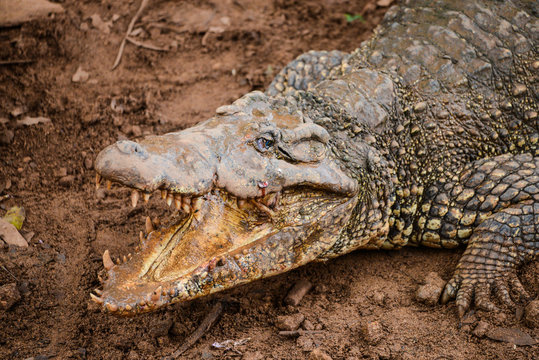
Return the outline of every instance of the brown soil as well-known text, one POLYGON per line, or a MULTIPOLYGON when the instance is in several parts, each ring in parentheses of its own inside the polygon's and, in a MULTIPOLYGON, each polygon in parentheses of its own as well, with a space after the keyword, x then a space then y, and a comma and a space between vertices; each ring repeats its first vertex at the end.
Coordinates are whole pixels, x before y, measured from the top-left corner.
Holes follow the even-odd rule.
MULTIPOLYGON (((90 291, 99 285, 97 274, 102 267, 101 255, 106 248, 118 256, 133 251, 146 214, 166 213, 158 200, 153 198, 148 209, 140 205, 132 211, 125 190, 95 191, 92 161, 101 148, 119 139, 159 134, 187 127, 211 116, 218 106, 229 103, 252 89, 264 89, 283 65, 309 49, 336 49, 351 51, 367 38, 386 10, 373 1, 327 0, 220 0, 154 1, 144 13, 139 40, 170 48, 162 53, 128 44, 122 62, 114 72, 110 70, 123 34, 140 1, 62 1, 67 13, 52 20, 35 22, 0 31, 0 60, 31 59, 31 64, 0 65, 0 117, 10 121, 0 127, 0 136, 14 130, 13 142, 0 145, 0 193, 13 196, 1 202, 0 216, 12 205, 24 206, 27 215, 22 234, 34 233, 28 249, 0 246, 0 285, 16 283, 22 298, 7 311, 0 310, 0 358, 115 359, 158 359, 173 352, 196 327, 218 297, 226 295, 229 303, 220 319, 182 359, 240 358, 249 359, 299 359, 308 357, 312 349, 318 348, 335 359, 538 359, 538 346, 521 347, 474 336, 471 332, 480 319, 493 326, 516 327, 538 339, 539 329, 529 329, 511 313, 488 314, 478 311, 459 326, 454 304, 427 306, 414 300, 415 291, 429 272, 436 272, 447 281, 462 251, 441 251, 429 249, 407 249, 396 252, 356 252, 324 264, 312 264, 281 276, 135 318, 117 318, 102 314, 89 298, 90 291), (274 323, 277 316, 302 313, 310 323, 303 325, 321 332, 290 339, 279 335, 274 323), (282 304, 290 287, 300 279, 310 280, 315 286, 296 308, 282 304), (25 116, 49 117, 53 123, 16 128, 15 121, 25 116), (118 15, 108 34, 93 27, 89 16, 98 13, 105 22, 118 15), (232 351, 212 348, 214 341, 250 339, 232 351), (85 83, 71 82, 78 66, 90 74, 85 83), (362 13, 365 21, 346 22, 344 13, 362 13), (19 109, 25 113, 14 117, 11 111, 19 109)), ((534 295, 538 294, 537 262, 522 270, 523 283, 534 295)))

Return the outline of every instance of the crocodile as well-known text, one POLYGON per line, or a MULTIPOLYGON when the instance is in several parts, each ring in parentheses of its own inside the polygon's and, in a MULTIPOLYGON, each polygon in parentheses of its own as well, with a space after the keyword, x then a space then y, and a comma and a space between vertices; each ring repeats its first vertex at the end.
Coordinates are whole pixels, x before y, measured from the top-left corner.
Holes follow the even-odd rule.
POLYGON ((442 304, 454 299, 460 318, 472 307, 492 311, 531 299, 516 273, 520 266, 535 259, 539 252, 538 61, 539 10, 537 1, 515 0, 499 1, 421 0, 405 1, 390 8, 372 37, 351 53, 336 51, 311 51, 296 58, 277 75, 265 93, 255 91, 217 109, 215 116, 189 129, 134 141, 122 140, 103 149, 96 159, 97 185, 117 183, 132 189, 131 202, 136 207, 140 198, 147 202, 154 191, 178 210, 170 224, 158 226, 148 218, 135 253, 114 263, 108 250, 103 254, 102 287, 90 295, 106 313, 125 316, 148 312, 173 303, 189 300, 259 279, 277 275, 313 261, 325 261, 358 249, 397 249, 407 246, 466 249, 441 295, 442 304))

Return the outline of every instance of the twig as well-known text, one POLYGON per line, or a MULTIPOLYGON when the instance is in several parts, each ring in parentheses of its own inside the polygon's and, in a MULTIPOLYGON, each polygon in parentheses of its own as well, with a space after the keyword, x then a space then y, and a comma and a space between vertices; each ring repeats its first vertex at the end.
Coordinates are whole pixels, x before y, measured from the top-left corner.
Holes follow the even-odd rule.
POLYGON ((220 316, 223 310, 223 302, 217 302, 213 307, 205 318, 204 318, 199 326, 184 342, 174 353, 169 356, 164 358, 163 360, 172 360, 176 359, 196 343, 216 322, 220 316))
POLYGON ((13 60, 8 60, 0 61, 0 66, 9 65, 26 64, 31 63, 36 61, 33 59, 15 59, 13 60))
POLYGON ((280 330, 279 335, 283 336, 292 337, 298 337, 302 335, 314 334, 318 334, 326 332, 323 330, 303 330, 299 329, 301 330, 289 331, 281 331, 280 330))
POLYGON ((119 50, 116 58, 111 70, 114 70, 119 64, 121 60, 124 50, 127 39, 130 33, 131 33, 136 22, 140 16, 142 12, 147 5, 149 1, 150 0, 142 0, 139 8, 135 15, 132 19, 129 25, 125 35, 121 42, 119 50))
POLYGON ((9 270, 2 265, 0 265, 3 270, 4 270, 10 275, 18 282, 19 281, 18 278, 13 275, 9 270))
POLYGON ((152 44, 141 42, 134 39, 128 36, 127 38, 126 36, 126 40, 137 46, 148 49, 158 51, 168 51, 168 49, 156 46, 152 44))

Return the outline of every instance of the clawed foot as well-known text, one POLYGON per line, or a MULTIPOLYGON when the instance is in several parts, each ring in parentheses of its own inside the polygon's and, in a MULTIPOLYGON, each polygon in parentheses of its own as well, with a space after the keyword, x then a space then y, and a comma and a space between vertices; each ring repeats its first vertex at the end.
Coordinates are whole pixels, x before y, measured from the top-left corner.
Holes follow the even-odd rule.
POLYGON ((462 318, 472 305, 479 309, 487 311, 499 311, 498 307, 490 300, 492 293, 498 298, 499 302, 512 309, 515 307, 515 302, 525 302, 529 300, 530 296, 524 288, 514 271, 510 271, 503 273, 487 273, 470 270, 466 271, 461 271, 457 270, 451 280, 447 283, 441 296, 442 305, 455 298, 459 317, 462 318))

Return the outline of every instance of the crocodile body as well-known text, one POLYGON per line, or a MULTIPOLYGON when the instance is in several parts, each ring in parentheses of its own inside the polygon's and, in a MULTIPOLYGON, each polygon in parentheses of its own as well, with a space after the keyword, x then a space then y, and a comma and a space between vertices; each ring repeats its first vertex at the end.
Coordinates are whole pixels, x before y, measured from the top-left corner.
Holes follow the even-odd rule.
POLYGON ((357 249, 396 249, 407 245, 452 248, 463 245, 467 247, 452 279, 447 284, 441 299, 445 302, 456 296, 460 316, 472 305, 489 310, 497 308, 490 300, 491 291, 506 305, 529 298, 515 274, 515 268, 535 258, 539 252, 539 200, 538 51, 539 27, 537 2, 531 1, 407 1, 390 9, 372 39, 350 54, 339 52, 311 52, 303 55, 284 68, 264 94, 255 92, 217 110, 217 116, 191 129, 134 142, 122 141, 105 149, 97 158, 98 184, 101 177, 134 188, 133 200, 159 189, 169 203, 176 202, 180 219, 169 227, 153 231, 151 222, 141 250, 127 263, 115 266, 107 252, 103 258, 108 278, 94 300, 111 312, 124 315, 152 310, 168 303, 187 300, 260 278, 278 274, 311 261, 323 261, 357 249))

